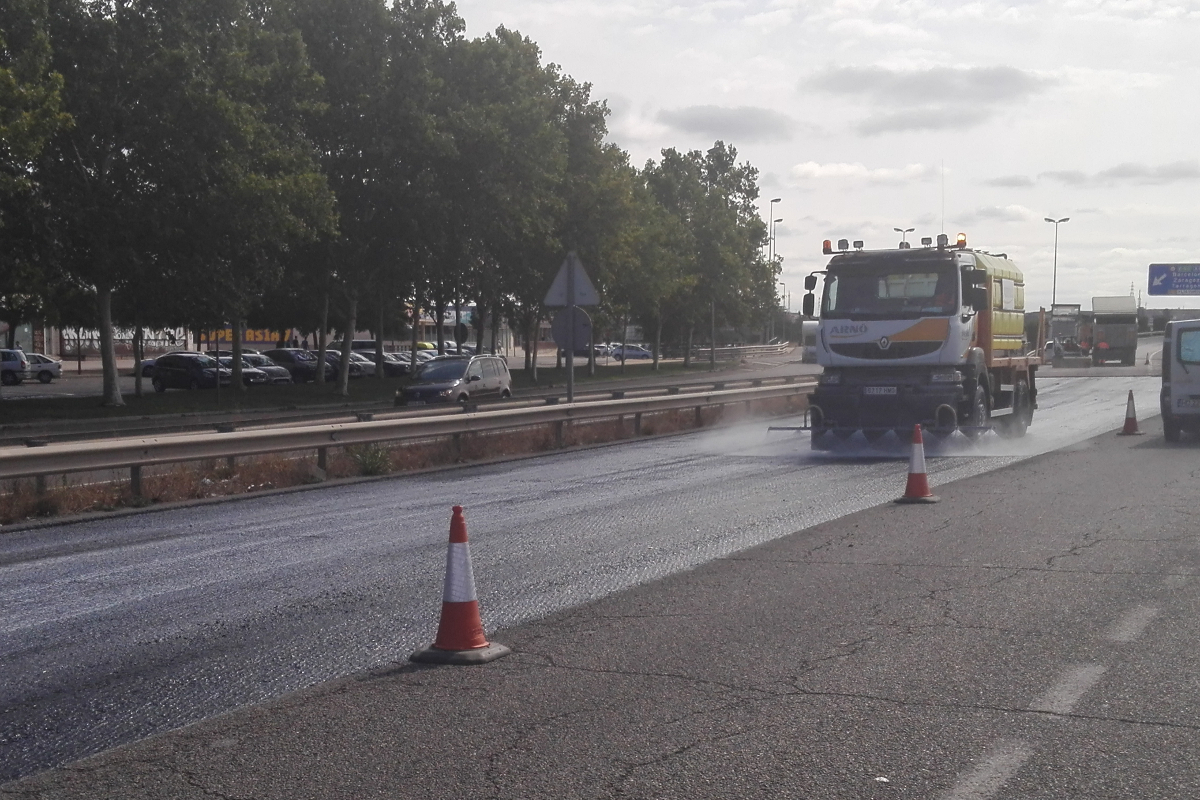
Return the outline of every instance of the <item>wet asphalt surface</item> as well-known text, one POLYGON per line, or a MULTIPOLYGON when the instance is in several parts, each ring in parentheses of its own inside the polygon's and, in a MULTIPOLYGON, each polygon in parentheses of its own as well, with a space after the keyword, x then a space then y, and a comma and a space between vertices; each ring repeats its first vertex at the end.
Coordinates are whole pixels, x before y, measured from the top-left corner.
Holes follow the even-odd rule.
MULTIPOLYGON (((888 502, 903 489, 909 448, 886 440, 835 458, 809 452, 806 435, 767 432, 763 422, 733 428, 554 455, 518 462, 0 535, 0 757, 0 781, 11 780, 341 676, 389 665, 429 642, 436 627, 450 505, 465 505, 480 598, 489 631, 529 623, 747 550, 888 502)), ((1154 409, 1158 381, 1145 378, 1045 380, 1034 425, 1025 440, 969 442, 959 436, 928 452, 930 480, 936 487, 996 470, 1119 427, 1130 388, 1140 409, 1154 409)))

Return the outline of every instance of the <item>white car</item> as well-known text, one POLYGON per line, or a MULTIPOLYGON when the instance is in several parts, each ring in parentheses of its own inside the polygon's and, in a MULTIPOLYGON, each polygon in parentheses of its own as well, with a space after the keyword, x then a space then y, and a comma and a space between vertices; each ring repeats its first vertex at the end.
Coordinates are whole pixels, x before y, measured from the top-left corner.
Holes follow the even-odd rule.
POLYGON ((50 383, 53 378, 62 378, 62 362, 44 355, 30 352, 27 356, 29 362, 28 373, 29 377, 35 377, 42 383, 50 383))

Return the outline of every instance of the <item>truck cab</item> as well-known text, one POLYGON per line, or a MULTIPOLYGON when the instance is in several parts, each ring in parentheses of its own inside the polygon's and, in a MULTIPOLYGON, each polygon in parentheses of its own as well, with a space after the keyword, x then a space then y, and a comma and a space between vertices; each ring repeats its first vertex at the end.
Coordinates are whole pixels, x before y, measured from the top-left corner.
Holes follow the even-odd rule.
POLYGON ((1167 323, 1164 333, 1162 356, 1162 385, 1160 395, 1160 405, 1165 439, 1170 442, 1179 442, 1184 430, 1192 434, 1200 433, 1200 320, 1174 320, 1167 323))

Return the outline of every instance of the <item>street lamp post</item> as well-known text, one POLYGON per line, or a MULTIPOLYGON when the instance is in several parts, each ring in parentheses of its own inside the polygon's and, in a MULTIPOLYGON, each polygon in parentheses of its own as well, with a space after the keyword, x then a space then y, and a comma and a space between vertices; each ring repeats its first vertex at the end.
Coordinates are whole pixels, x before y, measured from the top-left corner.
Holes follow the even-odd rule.
POLYGON ((773 270, 775 263, 775 234, 774 232, 776 224, 783 221, 783 218, 772 219, 770 228, 768 257, 769 263, 773 270))
POLYGON ((902 241, 899 249, 905 249, 906 244, 906 237, 907 233, 912 232, 916 229, 912 228, 905 228, 903 229, 898 227, 893 230, 902 234, 902 241))
POLYGON ((768 247, 769 258, 773 242, 773 208, 774 204, 781 202, 782 198, 774 198, 769 200, 769 211, 768 220, 769 224, 768 247))
POLYGON ((1053 256, 1052 298, 1052 307, 1056 301, 1057 254, 1058 228, 1059 224, 1069 221, 1069 217, 1058 219, 1046 217, 1044 221, 1054 224, 1055 228, 1055 232, 1053 256))

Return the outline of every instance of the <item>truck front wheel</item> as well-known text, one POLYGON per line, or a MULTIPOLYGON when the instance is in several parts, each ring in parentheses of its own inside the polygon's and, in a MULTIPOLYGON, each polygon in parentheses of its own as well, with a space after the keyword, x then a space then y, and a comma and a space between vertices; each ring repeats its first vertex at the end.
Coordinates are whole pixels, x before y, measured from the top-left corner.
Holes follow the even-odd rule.
POLYGON ((990 409, 988 396, 984 386, 976 386, 974 398, 969 414, 965 418, 963 424, 964 428, 963 433, 972 440, 978 439, 986 431, 990 421, 990 409))

